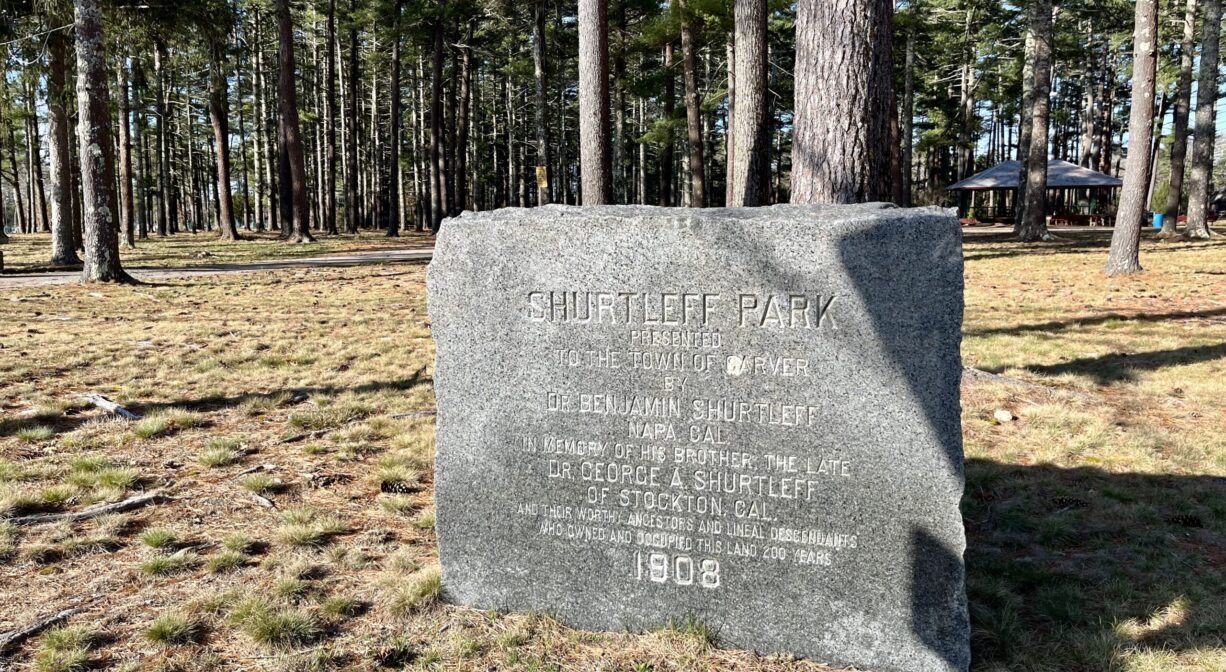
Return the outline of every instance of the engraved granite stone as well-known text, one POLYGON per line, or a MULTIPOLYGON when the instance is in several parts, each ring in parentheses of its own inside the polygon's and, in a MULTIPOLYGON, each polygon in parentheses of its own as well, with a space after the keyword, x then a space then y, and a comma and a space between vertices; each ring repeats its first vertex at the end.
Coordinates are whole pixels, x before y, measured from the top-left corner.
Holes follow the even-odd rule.
POLYGON ((645 631, 696 617, 726 646, 796 655, 870 671, 966 670, 969 658, 960 501, 963 485, 959 390, 963 276, 959 223, 943 209, 897 209, 874 205, 693 210, 646 207, 548 207, 465 214, 444 224, 429 269, 429 308, 438 351, 434 379, 438 403, 436 483, 437 527, 445 599, 482 608, 544 612, 578 628, 645 631))

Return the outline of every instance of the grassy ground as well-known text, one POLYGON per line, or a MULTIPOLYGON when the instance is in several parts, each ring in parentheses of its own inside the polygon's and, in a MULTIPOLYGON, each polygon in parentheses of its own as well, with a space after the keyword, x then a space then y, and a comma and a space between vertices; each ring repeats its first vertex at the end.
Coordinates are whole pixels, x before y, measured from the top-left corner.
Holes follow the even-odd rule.
MULTIPOLYGON (((83 608, 67 627, 37 636, 15 654, 21 670, 375 669, 544 670, 819 670, 815 664, 717 649, 699 625, 640 635, 582 633, 539 616, 491 614, 437 604, 438 576, 430 485, 433 437, 431 416, 391 416, 432 408, 430 342, 421 265, 250 273, 131 287, 62 287, 0 293, 0 514, 78 509, 141 491, 164 490, 172 501, 76 525, 0 526, 0 632, 64 607, 83 608), (138 423, 109 420, 76 400, 82 392, 99 392, 147 416, 138 423)), ((968 480, 964 507, 975 670, 1091 671, 1226 670, 1226 298, 1226 243, 1144 244, 1144 276, 1110 281, 1098 273, 1105 256, 1102 234, 1087 234, 1035 249, 979 235, 967 240, 966 364, 1008 377, 967 382, 963 398, 968 480)))
MULTIPOLYGON (((122 262, 129 268, 177 267, 247 262, 270 259, 287 259, 331 254, 430 246, 432 240, 429 235, 416 233, 410 230, 395 238, 389 238, 382 232, 363 231, 356 235, 319 236, 315 243, 303 245, 285 243, 274 233, 240 232, 244 239, 238 242, 220 241, 215 232, 185 233, 164 237, 152 236, 146 240, 138 240, 135 250, 121 249, 122 262)), ((49 266, 50 234, 26 234, 10 234, 10 242, 0 246, 5 262, 5 273, 23 273, 65 269, 49 266)))

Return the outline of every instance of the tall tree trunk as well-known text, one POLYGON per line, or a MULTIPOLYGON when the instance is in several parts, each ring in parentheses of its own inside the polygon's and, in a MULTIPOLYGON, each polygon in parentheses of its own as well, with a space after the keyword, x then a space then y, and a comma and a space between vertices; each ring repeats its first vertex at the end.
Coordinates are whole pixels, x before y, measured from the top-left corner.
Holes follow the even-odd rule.
POLYGON ((66 108, 67 94, 66 35, 61 31, 48 36, 47 40, 49 69, 47 81, 47 101, 49 125, 52 247, 50 263, 54 265, 76 264, 81 262, 76 253, 76 242, 73 236, 71 158, 69 146, 69 121, 66 108))
MULTIPOLYGON (((1116 101, 1116 81, 1119 62, 1118 53, 1110 49, 1103 63, 1104 70, 1103 79, 1105 90, 1105 103, 1102 107, 1101 112, 1099 151, 1097 163, 1099 172, 1118 175, 1118 162, 1113 160, 1113 144, 1112 139, 1115 132, 1114 113, 1116 101)), ((1121 135, 1126 130, 1122 126, 1119 130, 1121 135)))
MULTIPOLYGON (((165 130, 166 120, 168 116, 166 108, 164 62, 166 57, 166 46, 158 39, 155 44, 154 57, 156 94, 155 99, 155 119, 158 208, 158 230, 163 236, 168 229, 174 232, 169 226, 168 215, 168 202, 166 196, 168 188, 167 179, 169 168, 167 155, 168 145, 166 141, 165 130)), ((228 156, 227 158, 227 175, 228 173, 228 156)), ((224 84, 224 73, 221 77, 224 84)), ((226 129, 228 137, 228 121, 226 129)))
POLYGON ((253 52, 253 124, 255 132, 254 169, 256 185, 255 205, 255 225, 257 230, 262 231, 267 227, 265 204, 267 184, 265 176, 265 166, 268 158, 266 127, 266 116, 264 106, 264 88, 262 48, 262 34, 259 7, 252 7, 252 19, 254 38, 250 47, 253 52))
POLYGON ((1215 136, 1215 113, 1219 64, 1219 41, 1222 17, 1221 0, 1206 0, 1202 32, 1202 40, 1190 177, 1188 213, 1186 235, 1192 238, 1207 238, 1218 235, 1209 228, 1207 214, 1212 185, 1215 136))
POLYGON ((470 128, 472 121, 473 111, 471 101, 472 72, 473 64, 471 43, 473 34, 473 27, 471 22, 466 30, 460 50, 460 64, 457 120, 455 174, 456 208, 458 212, 467 208, 468 181, 467 177, 470 128))
POLYGON ((348 154, 349 172, 345 189, 346 196, 345 211, 345 226, 347 234, 356 234, 358 230, 359 212, 359 172, 357 155, 359 138, 358 85, 360 77, 357 20, 357 0, 350 0, 349 15, 350 26, 349 37, 349 62, 347 127, 346 132, 348 137, 346 150, 348 154))
MULTIPOLYGON (((12 184, 18 221, 18 230, 22 233, 30 233, 33 229, 33 224, 30 220, 34 217, 32 212, 28 212, 22 194, 20 182, 20 170, 16 155, 16 142, 14 129, 12 123, 8 126, 9 148, 9 156, 12 169, 12 184)), ((7 108, 8 101, 5 99, 3 107, 7 108)))
POLYGON ((456 160, 457 130, 456 125, 457 103, 458 60, 455 48, 451 46, 448 50, 450 57, 451 65, 448 75, 448 84, 446 88, 445 113, 445 140, 444 144, 445 158, 445 178, 447 186, 447 194, 446 206, 447 216, 452 217, 459 214, 457 207, 458 196, 456 192, 457 179, 456 170, 456 160))
POLYGON ((978 129, 979 120, 975 107, 975 91, 977 87, 975 38, 973 24, 976 8, 968 5, 964 15, 963 50, 964 54, 963 58, 959 92, 960 106, 960 115, 957 179, 962 179, 974 173, 974 157, 976 141, 975 134, 978 129))
POLYGON ((694 40, 691 27, 692 19, 688 14, 685 4, 678 0, 678 6, 682 13, 681 22, 681 39, 687 121, 687 131, 689 147, 689 162, 691 182, 691 204, 695 207, 706 207, 706 180, 704 150, 704 141, 701 116, 700 97, 696 68, 694 40))
POLYGON ((336 15, 336 0, 328 0, 326 45, 327 43, 325 104, 326 112, 325 123, 326 147, 324 185, 325 199, 324 227, 329 235, 337 235, 336 214, 336 165, 337 161, 336 138, 337 105, 336 101, 337 81, 337 70, 336 63, 339 46, 336 37, 335 19, 336 15))
MULTIPOLYGON (((4 201, 3 186, 3 179, 0 175, 0 243, 8 243, 10 239, 6 232, 7 224, 7 217, 6 206, 4 201)), ((3 123, 3 119, 0 115, 0 123, 3 123)), ((2 172, 2 166, 0 166, 0 172, 2 172)))
MULTIPOLYGON (((224 68, 224 36, 218 36, 210 42, 210 78, 209 107, 216 158, 216 189, 219 211, 219 235, 222 240, 236 240, 240 238, 234 218, 230 176, 231 166, 229 149, 228 84, 224 68)), ((164 228, 164 212, 159 212, 159 229, 164 228)), ((159 120, 159 146, 162 127, 159 120)), ((163 182, 159 171, 159 185, 163 182)))
MULTIPOLYGON (((277 0, 277 8, 279 31, 279 106, 282 137, 291 185, 293 231, 290 237, 290 242, 312 242, 313 237, 309 229, 309 220, 305 166, 297 105, 295 83, 295 60, 293 50, 293 30, 289 8, 289 0, 277 0)), ((291 203, 285 203, 282 208, 291 209, 291 203)))
POLYGON ((1133 44, 1134 58, 1130 116, 1128 130, 1130 149, 1128 153, 1119 207, 1105 270, 1108 275, 1119 275, 1140 272, 1142 268, 1139 262, 1139 238, 1146 207, 1145 199, 1149 180, 1150 159, 1148 151, 1153 133, 1157 48, 1157 0, 1137 0, 1133 44))
MULTIPOLYGON (((889 165, 891 196, 890 201, 895 204, 900 205, 904 202, 902 172, 903 174, 898 107, 897 101, 892 101, 890 109, 889 127, 890 149, 889 165)), ((782 174, 782 168, 778 173, 782 174)))
MULTIPOLYGON (((186 183, 188 198, 185 202, 185 212, 190 223, 190 229, 194 234, 199 226, 202 216, 201 211, 195 160, 193 112, 191 106, 190 88, 185 94, 184 111, 184 120, 186 143, 186 183)), ((139 230, 141 238, 145 237, 146 232, 143 223, 139 230)), ((139 150, 139 136, 138 138, 138 152, 139 150)))
POLYGON ((431 191, 431 231, 436 234, 440 229, 448 200, 446 194, 445 158, 442 151, 441 142, 442 138, 443 88, 444 29, 441 17, 434 22, 433 29, 432 77, 431 88, 430 137, 431 191))
POLYGON ((1079 146, 1080 154, 1077 159, 1078 166, 1091 167, 1090 160, 1096 128, 1096 110, 1098 87, 1096 74, 1090 61, 1096 52, 1094 24, 1088 21, 1083 37, 1086 50, 1087 63, 1085 72, 1082 77, 1084 91, 1082 108, 1080 113, 1081 133, 1079 140, 1079 146))
POLYGON ((83 173, 84 259, 82 281, 127 282, 132 280, 122 268, 119 252, 116 199, 113 190, 115 175, 106 62, 104 51, 103 16, 96 0, 75 0, 74 15, 77 66, 78 136, 83 173))
POLYGON ((516 201, 519 191, 519 171, 517 165, 516 130, 517 128, 514 102, 514 87, 511 80, 512 75, 508 73, 503 89, 506 112, 506 146, 507 206, 517 205, 516 201))
POLYGON ((1050 239, 1046 224, 1048 156, 1048 127, 1053 45, 1052 10, 1050 0, 1037 0, 1031 6, 1030 26, 1026 41, 1033 46, 1033 60, 1031 90, 1031 107, 1022 111, 1030 117, 1030 132, 1024 172, 1019 176, 1019 185, 1023 180, 1026 184, 1015 225, 1015 233, 1021 241, 1029 242, 1050 239))
POLYGON ((1155 128, 1151 144, 1150 163, 1150 177, 1146 194, 1146 206, 1148 210, 1157 210, 1156 206, 1153 202, 1153 196, 1156 186, 1158 163, 1163 136, 1163 123, 1172 101, 1168 91, 1163 91, 1159 100, 1158 110, 1155 116, 1155 128))
MULTIPOLYGON (((767 0, 734 0, 735 24, 735 91, 732 135, 731 194, 727 203, 731 207, 764 205, 767 201, 767 185, 762 179, 767 158, 769 139, 767 135, 767 0)), ((794 155, 792 164, 795 170, 796 160, 794 155)))
MULTIPOLYGON (((178 139, 182 134, 181 125, 168 104, 165 121, 167 128, 166 158, 169 169, 167 173, 168 205, 168 229, 179 231, 181 219, 179 210, 182 197, 181 180, 181 172, 176 161, 178 139)), ((171 92, 176 89, 175 78, 173 73, 167 83, 167 91, 171 92)))
POLYGON ((401 4, 400 0, 396 0, 392 6, 393 13, 392 62, 389 92, 390 99, 389 168, 389 206, 386 215, 386 235, 390 237, 399 236, 399 222, 401 202, 400 182, 398 178, 399 170, 401 138, 401 45, 400 26, 401 4))
POLYGON ((912 21, 907 30, 905 53, 904 80, 904 90, 900 120, 901 152, 900 162, 902 198, 898 205, 909 208, 912 204, 913 195, 912 174, 913 151, 914 93, 914 81, 915 35, 918 20, 916 4, 912 4, 912 21))
POLYGON ((611 175, 607 16, 608 0, 578 0, 579 55, 580 151, 581 196, 583 205, 607 204, 611 202, 611 175))
POLYGON ((119 117, 119 184, 120 222, 125 246, 130 249, 135 247, 135 229, 132 178, 133 180, 130 117, 128 97, 128 82, 126 56, 121 56, 117 61, 117 79, 118 89, 117 94, 119 117))
POLYGON ((663 53, 664 89, 661 106, 661 116, 665 124, 659 159, 658 202, 660 206, 672 206, 674 164, 673 159, 673 139, 672 124, 675 107, 675 74, 673 68, 673 46, 671 39, 664 44, 663 53))
POLYGON ((279 229, 279 234, 282 239, 289 240, 294 230, 293 188, 289 154, 286 139, 284 121, 278 121, 277 128, 278 139, 277 148, 277 180, 278 200, 282 206, 278 209, 279 229))
POLYGON ((1028 26, 1024 37, 1023 58, 1021 77, 1022 93, 1019 114, 1019 126, 1017 159, 1019 163, 1019 180, 1014 203, 1014 221, 1016 230, 1021 219, 1023 204, 1026 200, 1026 191, 1033 123, 1034 91, 1037 41, 1033 26, 1036 9, 1032 3, 1028 8, 1028 26))
POLYGON ((31 203, 37 204, 42 233, 47 233, 51 231, 48 211, 41 153, 41 136, 39 127, 36 100, 38 86, 32 82, 29 87, 26 99, 27 105, 27 158, 30 168, 31 203))
POLYGON ((533 7, 532 45, 533 51, 535 108, 534 117, 536 136, 536 158, 537 206, 544 205, 552 201, 548 172, 549 161, 548 156, 548 145, 546 97, 545 26, 545 0, 535 0, 533 7))
POLYGON ((415 209, 415 228, 417 232, 425 232, 426 221, 430 219, 430 211, 429 192, 433 190, 429 179, 430 169, 426 147, 426 116, 424 91, 425 83, 425 73, 423 59, 420 50, 418 53, 415 82, 416 96, 416 122, 414 132, 416 149, 414 165, 417 203, 415 209))
POLYGON ((728 33, 726 48, 727 98, 727 113, 725 127, 725 205, 731 206, 733 202, 734 186, 733 176, 735 160, 735 130, 736 74, 735 39, 735 31, 728 33))
POLYGON ((613 78, 613 136, 612 147, 613 185, 612 196, 616 203, 629 203, 629 187, 627 177, 626 144, 626 112, 625 108, 626 88, 627 0, 616 0, 617 47, 614 53, 613 78))
MULTIPOLYGON (((243 226, 248 231, 253 231, 252 202, 249 186, 249 165, 247 157, 248 147, 243 98, 242 54, 236 54, 235 61, 235 78, 236 96, 238 100, 236 107, 239 125, 239 157, 243 202, 243 226)), ((173 218, 174 209, 172 201, 168 209, 173 218)), ((170 158, 169 143, 167 157, 170 158)), ((175 193, 172 187, 170 194, 175 193)))
POLYGON ((1187 153, 1188 122, 1190 111, 1192 71, 1195 52, 1195 24, 1197 0, 1187 0, 1184 20, 1182 40, 1180 48, 1180 68, 1173 119, 1173 136, 1170 151, 1170 172, 1169 185, 1161 235, 1165 237, 1174 236, 1177 231, 1178 216, 1180 208, 1187 153))
POLYGON ((83 238, 81 198, 81 170, 80 159, 77 144, 70 141, 70 158, 72 165, 70 171, 72 182, 71 194, 73 237, 76 250, 79 255, 84 253, 82 242, 83 238))
POLYGON ((887 0, 799 0, 797 4, 795 123, 792 166, 792 203, 836 202, 849 203, 888 199, 891 194, 889 176, 889 119, 892 106, 890 44, 892 3, 887 0))

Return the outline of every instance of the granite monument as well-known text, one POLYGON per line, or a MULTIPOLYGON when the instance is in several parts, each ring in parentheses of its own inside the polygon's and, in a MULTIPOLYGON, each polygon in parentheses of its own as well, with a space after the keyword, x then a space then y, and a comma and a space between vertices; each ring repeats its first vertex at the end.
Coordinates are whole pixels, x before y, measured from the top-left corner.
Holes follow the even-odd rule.
POLYGON ((468 213, 444 223, 429 270, 429 309, 438 351, 434 379, 438 404, 436 482, 437 527, 445 599, 482 608, 544 612, 581 629, 644 630, 696 617, 725 645, 880 671, 966 670, 969 660, 960 499, 963 483, 959 390, 963 283, 959 224, 947 211, 871 205, 698 210, 645 207, 551 207, 468 213))

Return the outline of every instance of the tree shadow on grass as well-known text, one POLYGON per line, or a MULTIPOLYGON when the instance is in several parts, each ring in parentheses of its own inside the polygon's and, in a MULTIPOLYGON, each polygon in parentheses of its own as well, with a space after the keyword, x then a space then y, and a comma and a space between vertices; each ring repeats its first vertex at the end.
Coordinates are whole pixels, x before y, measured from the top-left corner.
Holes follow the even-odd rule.
POLYGON ((72 431, 93 420, 95 416, 83 413, 83 407, 74 407, 59 415, 14 415, 7 417, 0 417, 0 436, 15 436, 24 430, 28 430, 40 427, 50 427, 56 435, 72 431))
POLYGON ((1098 315, 1075 317, 1032 324, 964 330, 964 336, 1018 335, 1023 333, 1056 331, 1071 327, 1095 326, 1114 321, 1125 322, 1162 322, 1205 319, 1226 316, 1226 307, 1194 311, 1175 311, 1159 313, 1139 313, 1135 314, 1107 313, 1098 315))
MULTIPOLYGON (((433 382, 423 366, 405 378, 387 381, 374 381, 351 387, 333 386, 297 387, 258 392, 254 391, 231 395, 213 395, 196 398, 182 398, 161 402, 125 405, 129 410, 143 417, 171 409, 183 409, 199 412, 207 412, 235 408, 247 403, 253 403, 271 408, 281 407, 302 403, 314 395, 331 396, 343 393, 377 393, 393 391, 407 391, 423 386, 430 386, 433 382)), ((83 405, 57 417, 16 416, 0 418, 0 436, 16 435, 23 430, 41 426, 51 427, 56 435, 70 432, 97 418, 96 414, 83 413, 83 405)))
MULTIPOLYGON (((967 235, 964 239, 969 248, 966 253, 967 263, 1026 255, 1045 256, 1083 253, 1090 250, 1100 249, 1105 252, 1110 243, 1111 229, 1072 231, 1063 230, 1055 232, 1056 240, 1037 243, 1021 243, 1009 232, 967 235), (1002 249, 996 247, 984 249, 978 247, 983 244, 1010 245, 1002 249)), ((1226 241, 1208 241, 1160 242, 1144 231, 1142 241, 1153 245, 1146 245, 1145 254, 1201 250, 1207 248, 1226 247, 1226 241)))
POLYGON ((965 555, 972 627, 972 669, 1046 669, 1103 671, 1119 669, 1120 654, 1226 649, 1226 477, 1110 473, 1094 467, 1061 468, 1049 465, 1025 466, 972 458, 966 462, 967 486, 962 505, 968 541, 965 555))
MULTIPOLYGON (((1226 342, 1212 345, 1200 346, 1188 346, 1130 354, 1126 353, 1112 353, 1104 355, 1078 358, 1050 365, 1027 365, 1020 367, 1031 372, 1046 376, 1070 374, 1090 377, 1101 386, 1119 382, 1130 382, 1136 380, 1138 371, 1153 371, 1175 366, 1189 365, 1226 358, 1226 342)), ((984 370, 1000 374, 1005 367, 993 367, 984 370)))
POLYGON ((433 385, 432 377, 426 375, 426 367, 422 366, 407 377, 385 381, 374 381, 354 386, 334 386, 294 387, 262 392, 247 392, 231 395, 212 395, 195 398, 183 398, 162 402, 132 405, 129 409, 143 415, 170 408, 183 408, 194 411, 207 412, 237 407, 249 402, 264 402, 274 406, 288 394, 289 403, 300 403, 314 396, 330 396, 346 393, 363 394, 411 390, 423 386, 433 385))

